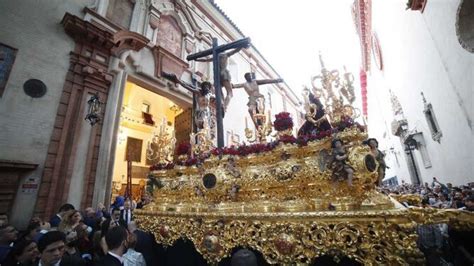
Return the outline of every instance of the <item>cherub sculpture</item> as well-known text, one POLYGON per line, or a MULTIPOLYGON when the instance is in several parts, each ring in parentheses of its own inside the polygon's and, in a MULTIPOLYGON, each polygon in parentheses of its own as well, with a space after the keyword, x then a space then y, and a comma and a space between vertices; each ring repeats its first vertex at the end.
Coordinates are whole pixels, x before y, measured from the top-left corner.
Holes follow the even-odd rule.
POLYGON ((341 139, 334 139, 331 144, 332 150, 332 159, 329 165, 329 168, 332 169, 333 173, 332 175, 335 180, 347 179, 347 182, 350 187, 352 184, 354 170, 347 162, 348 156, 345 150, 345 148, 349 146, 344 146, 341 139))

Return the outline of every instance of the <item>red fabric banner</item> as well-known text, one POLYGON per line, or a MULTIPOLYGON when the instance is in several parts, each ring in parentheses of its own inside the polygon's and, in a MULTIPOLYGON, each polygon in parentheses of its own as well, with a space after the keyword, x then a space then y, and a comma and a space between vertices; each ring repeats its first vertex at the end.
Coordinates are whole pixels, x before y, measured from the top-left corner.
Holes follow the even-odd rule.
POLYGON ((362 69, 360 71, 360 81, 361 87, 362 105, 362 111, 364 116, 367 117, 368 113, 367 96, 367 76, 366 72, 362 69))

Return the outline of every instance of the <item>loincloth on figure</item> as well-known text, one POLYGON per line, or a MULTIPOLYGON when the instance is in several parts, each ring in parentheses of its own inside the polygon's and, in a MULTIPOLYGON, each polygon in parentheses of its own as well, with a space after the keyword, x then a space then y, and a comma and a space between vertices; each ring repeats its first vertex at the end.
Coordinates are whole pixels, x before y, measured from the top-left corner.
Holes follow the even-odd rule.
POLYGON ((255 110, 257 110, 259 105, 258 100, 261 98, 263 101, 263 106, 264 104, 264 96, 262 95, 257 96, 251 95, 249 95, 248 100, 247 106, 252 109, 255 110))
POLYGON ((202 109, 196 109, 195 113, 194 111, 195 119, 198 123, 203 123, 208 122, 208 121, 210 117, 210 113, 208 108, 204 108, 202 109))
POLYGON ((220 72, 221 83, 223 81, 229 81, 230 83, 231 79, 231 76, 229 70, 225 69, 222 69, 220 72))

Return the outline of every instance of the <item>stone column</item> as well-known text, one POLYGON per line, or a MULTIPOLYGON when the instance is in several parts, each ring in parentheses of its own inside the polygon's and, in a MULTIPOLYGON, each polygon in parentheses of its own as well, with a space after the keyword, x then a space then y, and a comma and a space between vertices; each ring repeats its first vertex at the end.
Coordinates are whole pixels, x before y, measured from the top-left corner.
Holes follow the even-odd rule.
POLYGON ((104 17, 106 16, 107 11, 109 3, 109 0, 97 0, 96 12, 100 15, 104 17))
MULTIPOLYGON (((91 137, 92 132, 94 132, 93 128, 85 119, 78 119, 78 123, 76 124, 78 136, 76 138, 77 144, 77 148, 73 151, 74 163, 72 167, 72 173, 70 179, 69 188, 67 196, 67 202, 80 209, 82 197, 84 190, 86 170, 87 158, 89 154, 91 137)), ((88 101, 93 94, 84 93, 80 102, 79 118, 86 117, 88 110, 88 101)))
POLYGON ((103 139, 100 143, 97 170, 94 187, 94 193, 92 203, 94 207, 101 201, 106 207, 110 201, 112 180, 113 176, 113 163, 115 159, 116 138, 120 122, 121 107, 123 99, 123 92, 126 81, 126 73, 120 65, 120 59, 116 57, 112 57, 110 71, 115 74, 111 87, 108 104, 105 111, 102 134, 103 139))
POLYGON ((151 15, 150 13, 149 22, 150 26, 152 29, 153 30, 152 33, 151 43, 154 45, 156 45, 158 40, 157 39, 157 34, 160 17, 159 15, 154 12, 153 11, 151 15))
POLYGON ((136 32, 145 35, 144 31, 143 26, 145 23, 146 9, 146 5, 145 0, 134 0, 134 6, 132 14, 132 17, 130 25, 130 31, 136 32))

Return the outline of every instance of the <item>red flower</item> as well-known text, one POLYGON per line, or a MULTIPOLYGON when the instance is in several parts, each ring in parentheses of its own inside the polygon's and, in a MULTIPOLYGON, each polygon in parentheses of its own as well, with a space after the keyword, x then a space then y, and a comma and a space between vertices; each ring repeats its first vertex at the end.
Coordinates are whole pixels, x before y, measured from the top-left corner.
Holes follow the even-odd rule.
POLYGON ((275 120, 273 123, 274 128, 278 131, 283 131, 292 128, 294 124, 290 115, 290 113, 286 112, 282 112, 276 115, 275 116, 275 120))
POLYGON ((191 149, 191 145, 190 143, 185 141, 186 142, 182 142, 177 146, 176 151, 176 155, 185 155, 189 154, 191 149))
POLYGON ((239 155, 239 153, 235 146, 231 145, 233 146, 227 147, 226 146, 223 150, 223 154, 226 155, 239 155))
POLYGON ((191 158, 187 159, 184 163, 185 166, 191 166, 197 164, 198 161, 197 158, 191 158))
POLYGON ((286 112, 281 112, 275 115, 276 119, 284 119, 291 118, 290 115, 290 113, 286 112))
POLYGON ((294 136, 290 135, 282 135, 284 136, 280 136, 279 141, 283 143, 287 143, 288 145, 288 143, 293 144, 297 142, 297 140, 294 136))
POLYGON ((211 150, 211 154, 217 156, 221 155, 223 152, 221 148, 215 148, 211 150))

